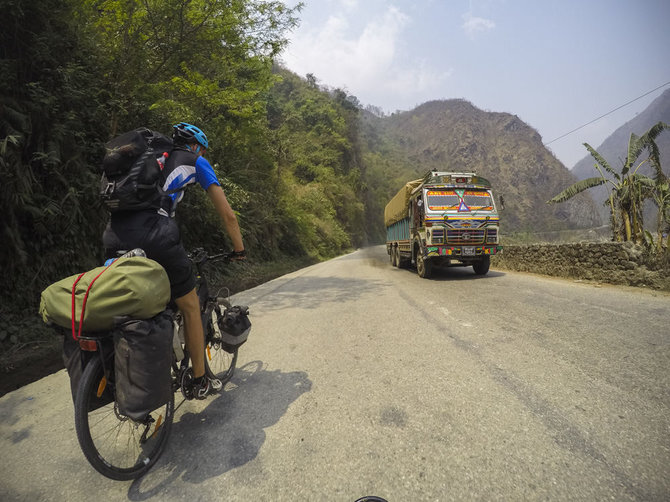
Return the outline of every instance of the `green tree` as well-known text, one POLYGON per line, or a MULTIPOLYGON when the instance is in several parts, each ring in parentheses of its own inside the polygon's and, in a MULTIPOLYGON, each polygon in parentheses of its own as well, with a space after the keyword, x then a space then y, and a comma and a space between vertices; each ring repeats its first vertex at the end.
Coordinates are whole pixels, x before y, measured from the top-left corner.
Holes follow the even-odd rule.
POLYGON ((594 166, 600 176, 584 179, 572 185, 548 201, 548 203, 560 203, 592 187, 606 185, 609 192, 607 203, 610 210, 610 220, 614 239, 618 241, 633 241, 640 244, 644 240, 643 205, 645 200, 651 198, 659 206, 659 225, 666 221, 667 205, 663 189, 667 179, 662 170, 659 150, 655 140, 660 133, 670 126, 660 121, 639 137, 631 133, 629 140, 627 153, 620 172, 616 172, 602 156, 588 144, 583 144, 595 160, 594 166), (654 170, 654 180, 640 173, 639 169, 648 162, 654 170))
POLYGON ((12 291, 19 301, 31 296, 42 280, 73 272, 72 268, 93 262, 99 248, 99 236, 102 230, 103 214, 95 194, 98 178, 92 165, 99 154, 100 139, 108 135, 103 121, 106 98, 98 73, 99 63, 94 45, 83 36, 74 19, 79 2, 72 0, 0 0, 0 9, 3 13, 3 28, 0 32, 0 176, 4 183, 0 195, 0 240, 0 267, 3 271, 0 281, 2 291, 12 291))
POLYGON ((272 85, 271 66, 274 59, 289 41, 282 35, 297 24, 296 14, 303 4, 288 9, 281 1, 269 0, 83 0, 79 18, 96 40, 105 64, 104 73, 114 106, 110 111, 110 129, 113 135, 138 123, 160 127, 182 118, 201 123, 220 118, 220 114, 245 117, 262 112, 258 96, 272 85))

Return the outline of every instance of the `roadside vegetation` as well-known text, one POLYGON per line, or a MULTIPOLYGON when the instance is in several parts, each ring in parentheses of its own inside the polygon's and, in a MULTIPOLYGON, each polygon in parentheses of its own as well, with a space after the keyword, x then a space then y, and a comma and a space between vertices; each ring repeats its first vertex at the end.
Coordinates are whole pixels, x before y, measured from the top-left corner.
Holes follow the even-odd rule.
MULTIPOLYGON (((3 292, 0 307, 0 363, 10 367, 18 352, 36 349, 53 341, 37 314, 40 292, 53 281, 98 266, 102 260, 101 235, 108 217, 99 200, 100 164, 107 139, 142 125, 169 134, 173 123, 188 121, 204 128, 212 146, 207 153, 239 218, 249 255, 248 264, 221 271, 219 281, 241 290, 319 260, 333 257, 366 243, 365 174, 357 130, 359 108, 357 100, 342 90, 320 87, 315 79, 305 80, 277 66, 277 57, 286 46, 288 33, 296 25, 301 5, 291 8, 276 0, 216 0, 207 2, 176 0, 0 0, 3 22, 0 43, 0 174, 4 184, 0 194, 0 287, 3 292)), ((198 190, 189 190, 177 217, 186 246, 217 250, 231 248, 216 214, 198 190)))

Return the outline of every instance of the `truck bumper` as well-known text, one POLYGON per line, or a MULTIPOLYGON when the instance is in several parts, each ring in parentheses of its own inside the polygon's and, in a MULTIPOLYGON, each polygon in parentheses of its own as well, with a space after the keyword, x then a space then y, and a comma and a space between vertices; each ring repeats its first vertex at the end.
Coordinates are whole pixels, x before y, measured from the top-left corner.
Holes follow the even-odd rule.
POLYGON ((503 249, 502 245, 485 245, 481 246, 426 246, 426 253, 427 257, 440 256, 452 256, 456 258, 468 258, 485 255, 495 255, 501 253, 503 249))

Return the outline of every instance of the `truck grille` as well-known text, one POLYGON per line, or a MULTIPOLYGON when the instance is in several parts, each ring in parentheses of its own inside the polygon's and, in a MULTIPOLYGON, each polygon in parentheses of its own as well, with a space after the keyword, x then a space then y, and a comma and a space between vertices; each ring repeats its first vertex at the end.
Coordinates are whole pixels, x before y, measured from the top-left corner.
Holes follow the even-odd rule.
POLYGON ((432 238, 431 240, 432 244, 443 244, 444 242, 444 229, 440 228, 433 228, 432 233, 432 238))
POLYGON ((447 234, 447 243, 454 245, 472 245, 484 243, 485 233, 485 229, 448 229, 447 234))

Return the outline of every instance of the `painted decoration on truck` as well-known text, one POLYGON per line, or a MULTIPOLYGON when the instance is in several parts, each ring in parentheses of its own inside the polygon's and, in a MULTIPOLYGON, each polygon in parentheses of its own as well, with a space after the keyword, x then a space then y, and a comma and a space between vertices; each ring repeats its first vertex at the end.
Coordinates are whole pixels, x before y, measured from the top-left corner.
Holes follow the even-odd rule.
POLYGON ((486 216, 486 219, 482 219, 481 214, 477 215, 468 215, 464 213, 462 214, 455 215, 448 217, 442 214, 426 216, 426 222, 435 223, 445 223, 448 227, 455 228, 476 228, 485 225, 498 224, 500 219, 497 215, 486 216))
POLYGON ((426 193, 428 211, 450 211, 467 212, 475 210, 493 210, 493 202, 490 192, 485 190, 471 189, 445 189, 441 190, 428 190, 426 193))
POLYGON ((460 201, 460 199, 454 190, 448 190, 432 191, 427 191, 427 201, 428 209, 432 211, 440 211, 457 208, 460 201))

